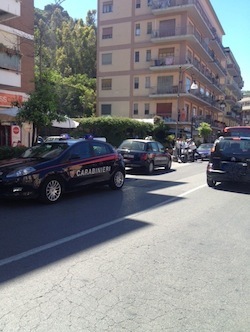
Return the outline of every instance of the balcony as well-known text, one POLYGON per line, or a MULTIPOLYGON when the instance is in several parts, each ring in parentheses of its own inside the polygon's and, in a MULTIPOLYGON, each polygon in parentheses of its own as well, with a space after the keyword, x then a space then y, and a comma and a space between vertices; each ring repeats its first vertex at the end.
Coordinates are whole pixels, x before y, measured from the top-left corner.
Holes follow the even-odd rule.
POLYGON ((225 101, 229 104, 232 105, 236 104, 237 101, 236 98, 230 95, 226 95, 225 97, 225 101))
POLYGON ((205 61, 211 64, 215 71, 220 71, 221 75, 226 75, 227 73, 226 69, 221 65, 214 52, 209 46, 206 40, 202 38, 198 31, 195 27, 185 26, 180 27, 175 27, 174 29, 162 30, 164 29, 152 30, 151 41, 156 44, 158 43, 160 44, 169 42, 180 41, 188 41, 192 47, 198 54, 202 56, 205 61))
POLYGON ((13 71, 1 69, 0 67, 0 85, 3 85, 12 87, 16 87, 20 88, 21 86, 21 75, 18 73, 13 71))
POLYGON ((219 48, 222 55, 224 52, 224 47, 219 37, 218 36, 216 31, 202 7, 199 0, 153 0, 151 4, 152 12, 155 15, 173 14, 177 12, 181 12, 185 9, 187 11, 189 16, 193 21, 198 22, 205 27, 208 31, 208 38, 213 42, 214 46, 219 48))
POLYGON ((5 1, 0 1, 0 22, 16 17, 20 17, 21 13, 21 4, 20 0, 3 0, 5 1))
POLYGON ((21 68, 21 55, 19 51, 17 50, 8 48, 4 46, 0 42, 0 68, 10 70, 17 72, 20 72, 21 68))

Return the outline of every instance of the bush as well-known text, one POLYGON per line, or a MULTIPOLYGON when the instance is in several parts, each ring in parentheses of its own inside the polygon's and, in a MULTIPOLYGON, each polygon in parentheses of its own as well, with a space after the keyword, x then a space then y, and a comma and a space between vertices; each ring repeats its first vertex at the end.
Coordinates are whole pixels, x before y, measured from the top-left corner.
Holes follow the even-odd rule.
POLYGON ((3 146, 5 147, 0 147, 0 160, 3 160, 18 157, 28 148, 24 146, 17 147, 13 147, 3 146))

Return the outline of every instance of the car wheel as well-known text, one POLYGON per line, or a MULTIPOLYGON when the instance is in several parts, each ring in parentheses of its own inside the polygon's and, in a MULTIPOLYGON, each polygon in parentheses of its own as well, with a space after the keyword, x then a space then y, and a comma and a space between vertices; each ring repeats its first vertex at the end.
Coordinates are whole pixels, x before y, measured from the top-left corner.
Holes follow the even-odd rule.
POLYGON ((208 179, 207 177, 207 185, 210 187, 214 188, 216 184, 216 181, 215 181, 211 179, 208 179))
POLYGON ((172 160, 170 158, 169 160, 166 166, 165 165, 165 170, 168 171, 171 169, 172 164, 172 160))
POLYGON ((154 164, 152 161, 146 166, 146 170, 147 174, 152 174, 154 170, 154 164))
POLYGON ((123 172, 120 170, 116 170, 112 176, 110 180, 110 181, 109 185, 111 189, 118 190, 116 189, 121 189, 125 181, 125 176, 124 172, 123 172))
POLYGON ((59 178, 55 177, 50 177, 44 182, 41 188, 40 196, 39 198, 42 202, 47 203, 55 203, 62 197, 63 191, 63 186, 62 182, 59 178))

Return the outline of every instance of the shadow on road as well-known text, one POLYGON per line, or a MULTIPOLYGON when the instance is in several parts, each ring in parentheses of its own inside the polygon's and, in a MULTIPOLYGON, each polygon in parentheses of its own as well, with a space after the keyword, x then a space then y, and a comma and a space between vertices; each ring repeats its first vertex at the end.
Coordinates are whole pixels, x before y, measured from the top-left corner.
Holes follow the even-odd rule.
POLYGON ((78 192, 66 194, 61 201, 53 205, 44 205, 32 200, 0 201, 0 282, 4 282, 63 259, 105 242, 118 238, 152 225, 146 222, 133 220, 133 215, 151 209, 162 204, 169 204, 174 200, 185 199, 159 194, 154 191, 183 184, 183 182, 159 181, 153 175, 145 178, 133 179, 127 178, 124 188, 119 191, 113 191, 106 187, 87 189, 78 192))

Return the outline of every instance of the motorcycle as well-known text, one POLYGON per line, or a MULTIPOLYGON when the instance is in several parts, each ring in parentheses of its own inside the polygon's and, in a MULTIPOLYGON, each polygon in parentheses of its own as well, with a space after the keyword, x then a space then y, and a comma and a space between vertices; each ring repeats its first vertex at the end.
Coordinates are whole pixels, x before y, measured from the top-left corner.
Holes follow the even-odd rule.
POLYGON ((188 162, 192 162, 198 159, 199 157, 200 156, 196 153, 197 154, 193 155, 193 150, 188 147, 186 147, 181 149, 181 153, 180 158, 179 157, 180 162, 184 163, 188 162))

